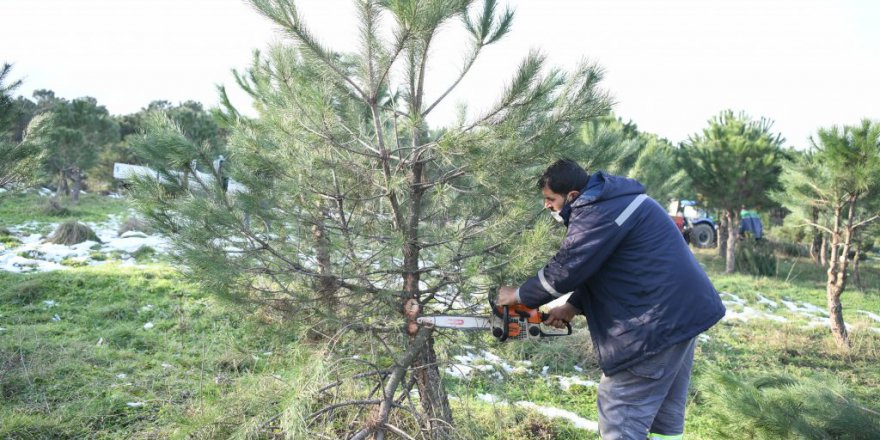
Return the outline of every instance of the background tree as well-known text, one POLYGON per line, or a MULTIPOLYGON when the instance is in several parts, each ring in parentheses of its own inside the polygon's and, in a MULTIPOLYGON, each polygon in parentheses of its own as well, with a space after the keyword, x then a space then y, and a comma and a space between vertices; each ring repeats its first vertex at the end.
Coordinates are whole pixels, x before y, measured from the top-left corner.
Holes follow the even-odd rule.
POLYGON ((21 80, 10 81, 9 75, 12 69, 12 65, 5 62, 0 70, 0 128, 2 128, 1 135, 8 136, 6 132, 11 126, 15 117, 14 110, 14 101, 12 94, 14 90, 21 86, 22 82, 21 80))
POLYGON ((586 122, 581 129, 581 139, 584 144, 578 157, 571 157, 577 160, 588 170, 603 170, 613 174, 624 175, 638 180, 645 186, 647 193, 663 205, 672 198, 693 197, 692 190, 686 173, 678 167, 675 157, 675 149, 668 141, 652 133, 640 132, 636 124, 630 121, 626 122, 611 114, 586 122))
POLYGON ((46 89, 38 89, 33 92, 31 96, 35 99, 36 113, 40 113, 49 110, 57 103, 63 99, 56 96, 54 91, 46 89))
POLYGON ((813 212, 818 211, 818 215, 812 216, 808 224, 823 231, 828 235, 828 257, 825 263, 827 271, 826 296, 832 332, 840 346, 848 347, 850 343, 842 314, 841 296, 846 287, 851 254, 860 232, 880 218, 880 212, 876 199, 880 190, 880 124, 865 119, 858 126, 833 127, 819 130, 816 139, 811 139, 812 151, 801 160, 788 163, 785 168, 783 179, 785 193, 776 197, 790 209, 813 212))
MULTIPOLYGON (((785 219, 785 229, 803 230, 804 225, 822 225, 828 227, 827 218, 822 209, 821 197, 817 198, 816 188, 820 187, 826 184, 819 184, 820 179, 827 178, 827 173, 821 173, 821 165, 814 149, 805 151, 791 151, 787 160, 783 161, 783 170, 780 176, 780 188, 769 193, 770 198, 791 212, 785 219)), ((806 241, 810 258, 816 263, 824 267, 827 259, 825 254, 823 230, 816 226, 809 226, 809 234, 797 235, 789 238, 795 242, 806 241)))
MULTIPOLYGON (((489 286, 521 279, 544 259, 552 221, 538 216, 542 204, 533 183, 544 167, 559 156, 583 157, 584 145, 577 137, 581 123, 609 112, 608 97, 596 87, 602 72, 586 62, 570 73, 546 68, 543 55, 532 51, 513 73, 500 100, 484 113, 472 115, 463 107, 455 124, 432 129, 425 120, 471 70, 480 53, 509 32, 513 11, 498 11, 495 1, 432 1, 358 2, 360 46, 349 52, 336 52, 320 44, 302 20, 294 3, 286 0, 253 0, 254 7, 281 27, 294 43, 256 54, 253 66, 237 80, 252 97, 260 117, 247 119, 230 106, 224 115, 231 128, 229 174, 247 190, 223 192, 220 172, 210 180, 198 179, 195 189, 183 183, 170 162, 159 168, 160 181, 140 181, 135 192, 141 206, 159 227, 171 233, 193 274, 216 289, 239 299, 254 298, 340 329, 335 350, 346 346, 358 354, 356 363, 369 369, 358 376, 379 379, 368 395, 315 411, 319 415, 332 408, 337 419, 347 414, 357 421, 363 405, 373 408, 366 423, 357 422, 351 437, 362 438, 387 430, 392 416, 416 387, 421 410, 415 421, 431 439, 452 437, 452 413, 441 381, 432 329, 416 325, 418 315, 442 311, 468 312, 482 305, 489 286), (431 50, 454 20, 471 36, 458 77, 438 87, 431 73, 431 50), (337 306, 329 310, 327 294, 337 306)), ((167 119, 157 120, 139 145, 147 158, 203 156, 205 150, 185 136, 180 128, 167 119)))
POLYGON ((80 98, 70 101, 55 98, 53 93, 51 97, 38 97, 38 107, 42 103, 51 102, 44 121, 32 133, 33 141, 46 152, 44 166, 51 175, 56 175, 58 179, 58 192, 71 196, 74 201, 78 201, 85 171, 95 165, 102 149, 110 143, 118 139, 118 125, 110 116, 105 107, 99 105, 93 97, 80 98))
POLYGON ((679 167, 676 157, 676 149, 669 141, 654 134, 641 132, 639 137, 643 145, 636 161, 628 173, 629 177, 639 180, 645 187, 648 195, 663 204, 674 198, 681 199, 694 197, 694 192, 690 179, 685 171, 679 167))
POLYGON ((733 273, 735 269, 735 252, 739 226, 738 217, 742 206, 759 209, 773 205, 767 193, 779 187, 778 177, 781 171, 780 160, 784 157, 781 147, 784 140, 780 135, 771 132, 772 122, 766 119, 752 120, 743 113, 736 115, 729 109, 712 118, 702 133, 691 135, 679 150, 678 162, 688 175, 699 197, 709 206, 721 209, 724 215, 728 232, 726 252, 726 273, 733 273))
POLYGON ((35 103, 29 99, 23 96, 18 96, 12 103, 12 114, 13 120, 11 128, 11 134, 12 142, 21 142, 31 120, 37 114, 37 107, 35 103))
POLYGON ((26 185, 34 181, 41 157, 39 149, 33 144, 22 142, 24 136, 16 130, 20 112, 17 106, 17 101, 12 98, 12 93, 22 84, 22 80, 10 81, 9 76, 13 65, 6 63, 0 69, 0 189, 13 185, 26 185))
POLYGON ((207 148, 209 161, 199 161, 197 156, 180 158, 180 170, 188 175, 192 172, 191 168, 194 164, 196 169, 207 170, 218 157, 225 153, 226 133, 211 111, 204 109, 201 103, 194 101, 186 101, 176 106, 166 100, 155 100, 137 112, 113 117, 119 127, 119 138, 102 150, 96 164, 90 172, 95 181, 90 184, 111 186, 118 183, 113 178, 113 167, 115 163, 121 163, 164 167, 167 163, 165 158, 159 157, 153 158, 140 156, 133 146, 137 140, 150 125, 152 117, 167 118, 179 127, 181 132, 191 141, 207 148))
POLYGON ((584 150, 582 156, 578 158, 581 166, 590 171, 603 170, 612 174, 625 175, 632 169, 639 157, 644 145, 635 124, 631 122, 624 122, 612 114, 584 123, 581 128, 581 139, 584 143, 584 150))

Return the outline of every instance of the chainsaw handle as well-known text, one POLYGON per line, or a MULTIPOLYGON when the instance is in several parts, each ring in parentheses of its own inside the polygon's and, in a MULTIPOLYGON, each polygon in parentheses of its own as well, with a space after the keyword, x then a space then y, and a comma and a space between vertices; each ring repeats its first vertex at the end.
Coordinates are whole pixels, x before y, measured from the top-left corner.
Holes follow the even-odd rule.
POLYGON ((494 286, 487 297, 490 307, 491 312, 501 317, 502 322, 500 331, 499 333, 498 328, 493 329, 493 334, 501 343, 507 340, 509 336, 509 326, 510 306, 506 305, 502 306, 503 310, 502 314, 498 314, 498 307, 494 301, 492 292, 498 291, 494 286))
MULTIPOLYGON (((563 336, 567 336, 572 334, 572 327, 569 321, 563 321, 565 324, 568 333, 561 334, 563 333, 555 334, 550 334, 542 332, 542 337, 550 337, 563 336)), ((542 322, 546 321, 550 314, 542 312, 540 316, 542 321, 542 322)))
POLYGON ((502 333, 499 339, 500 342, 503 342, 507 340, 509 336, 509 324, 510 308, 508 305, 504 305, 503 308, 502 331, 502 333))
POLYGON ((550 337, 567 336, 572 334, 572 327, 570 323, 566 321, 565 320, 565 325, 567 329, 567 333, 544 333, 542 330, 541 335, 543 337, 550 337))

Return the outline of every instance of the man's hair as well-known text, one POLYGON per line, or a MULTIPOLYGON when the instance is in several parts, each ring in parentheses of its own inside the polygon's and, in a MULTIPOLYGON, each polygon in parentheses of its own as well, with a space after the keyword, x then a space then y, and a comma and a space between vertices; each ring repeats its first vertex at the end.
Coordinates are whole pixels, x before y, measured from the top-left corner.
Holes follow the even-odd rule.
POLYGON ((589 174, 573 160, 565 159, 561 159, 550 165, 539 178, 537 182, 538 188, 542 190, 546 187, 556 194, 566 194, 571 191, 580 191, 586 186, 589 180, 589 174))

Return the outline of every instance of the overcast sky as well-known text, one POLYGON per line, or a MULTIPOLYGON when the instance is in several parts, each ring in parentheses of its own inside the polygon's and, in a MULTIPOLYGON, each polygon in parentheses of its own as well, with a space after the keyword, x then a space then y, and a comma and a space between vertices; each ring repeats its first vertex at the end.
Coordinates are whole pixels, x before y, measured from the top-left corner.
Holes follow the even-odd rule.
MULTIPOLYGON (((607 72, 602 86, 615 97, 617 114, 638 124, 640 128, 679 142, 704 127, 711 116, 726 108, 772 119, 789 144, 803 149, 816 127, 855 123, 863 117, 880 118, 880 0, 510 0, 517 12, 512 33, 502 42, 489 48, 444 107, 438 107, 431 121, 435 126, 450 121, 458 103, 467 103, 472 110, 480 110, 497 97, 519 60, 533 47, 545 51, 551 63, 568 69, 584 58, 598 62, 607 72)), ((15 63, 12 77, 25 79, 18 93, 28 96, 36 89, 49 88, 65 99, 91 95, 115 114, 132 113, 160 98, 176 103, 192 99, 213 107, 217 102, 216 83, 236 90, 230 70, 248 67, 252 51, 284 40, 283 34, 241 0, 0 0, 0 62, 15 63)), ((350 50, 358 38, 351 0, 302 0, 297 2, 313 32, 326 44, 337 50, 350 50)), ((436 60, 431 66, 429 93, 442 90, 457 70, 463 45, 455 25, 448 26, 446 43, 436 46, 436 60)), ((232 94, 237 105, 248 107, 243 93, 232 94)))

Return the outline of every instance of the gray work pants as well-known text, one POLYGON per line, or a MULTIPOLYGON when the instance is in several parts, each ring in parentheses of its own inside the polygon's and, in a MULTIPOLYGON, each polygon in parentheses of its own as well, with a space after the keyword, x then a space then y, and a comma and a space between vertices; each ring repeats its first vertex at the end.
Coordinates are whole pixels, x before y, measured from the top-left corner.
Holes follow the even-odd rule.
POLYGON ((650 433, 671 436, 683 434, 685 406, 692 367, 695 342, 694 338, 673 346, 631 367, 610 376, 603 375, 598 388, 599 427, 602 440, 645 440, 650 433))

